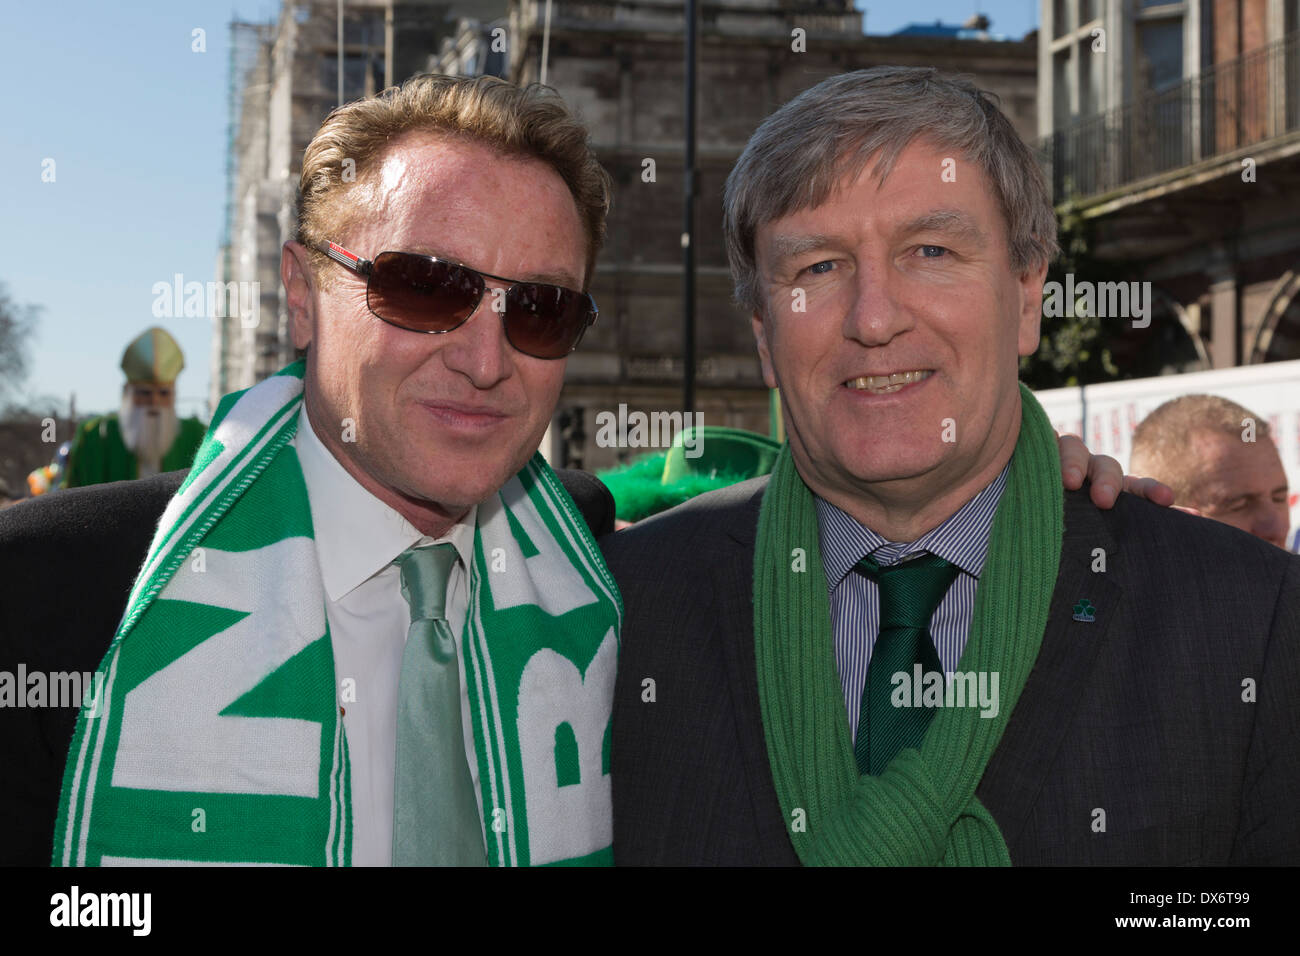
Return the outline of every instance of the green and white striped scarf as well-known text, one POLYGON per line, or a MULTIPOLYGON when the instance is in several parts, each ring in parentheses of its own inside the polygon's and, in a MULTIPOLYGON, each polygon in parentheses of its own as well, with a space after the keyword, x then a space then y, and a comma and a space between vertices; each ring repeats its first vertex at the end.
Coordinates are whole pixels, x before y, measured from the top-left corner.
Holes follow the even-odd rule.
MULTIPOLYGON (((298 361, 255 387, 223 398, 187 479, 165 511, 101 670, 107 675, 97 708, 80 713, 65 773, 53 851, 54 865, 167 864, 349 865, 352 857, 349 759, 306 487, 293 445, 302 400, 304 363, 298 361)), ((612 862, 609 760, 611 706, 622 608, 620 596, 580 513, 543 459, 538 454, 498 492, 478 507, 463 649, 490 865, 605 864, 612 862)))

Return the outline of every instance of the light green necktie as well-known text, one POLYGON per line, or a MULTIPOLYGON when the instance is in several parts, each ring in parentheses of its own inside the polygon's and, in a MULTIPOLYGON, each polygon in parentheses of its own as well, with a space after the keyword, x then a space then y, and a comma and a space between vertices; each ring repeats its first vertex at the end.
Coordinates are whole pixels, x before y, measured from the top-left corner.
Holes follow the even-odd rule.
POLYGON ((486 866, 480 816, 465 752, 456 644, 444 612, 448 577, 458 555, 450 543, 406 550, 394 563, 400 568, 402 594, 410 606, 411 619, 402 660, 398 703, 392 862, 396 866, 486 866))

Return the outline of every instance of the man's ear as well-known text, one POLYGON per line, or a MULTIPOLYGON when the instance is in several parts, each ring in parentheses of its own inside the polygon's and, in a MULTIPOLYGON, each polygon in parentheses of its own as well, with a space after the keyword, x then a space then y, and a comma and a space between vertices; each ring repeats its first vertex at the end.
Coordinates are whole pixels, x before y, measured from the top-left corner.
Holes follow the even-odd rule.
POLYGON ((292 341, 296 349, 306 349, 311 342, 315 332, 315 280, 310 261, 310 255, 306 247, 291 239, 283 244, 280 271, 282 283, 286 291, 286 300, 292 341))
POLYGON ((1023 356, 1032 355, 1040 347, 1043 288, 1048 270, 1048 263, 1044 260, 1040 265, 1030 268, 1018 278, 1019 304, 1018 327, 1018 355, 1023 356))
POLYGON ((778 388, 775 375, 765 327, 761 312, 757 310, 751 316, 752 331, 755 337, 764 383, 769 388, 778 388))

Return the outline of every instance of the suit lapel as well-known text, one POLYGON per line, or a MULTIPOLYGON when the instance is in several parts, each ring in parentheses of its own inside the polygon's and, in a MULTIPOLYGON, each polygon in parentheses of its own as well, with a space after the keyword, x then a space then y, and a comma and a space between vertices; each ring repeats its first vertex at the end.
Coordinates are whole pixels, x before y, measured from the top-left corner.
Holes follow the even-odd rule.
POLYGON ((1123 590, 1111 574, 1093 570, 1096 549, 1102 549, 1107 564, 1116 559, 1116 543, 1085 490, 1065 495, 1065 528, 1060 566, 1040 651, 1002 737, 977 790, 977 796, 994 817, 1009 848, 1013 849, 1071 724, 1075 710, 1108 635, 1110 625, 1121 605, 1123 590), (1076 620, 1076 605, 1081 617, 1092 616, 1093 621, 1076 620))
POLYGON ((758 844, 765 865, 796 865, 798 861, 788 837, 772 779, 758 696, 753 626, 753 560, 758 518, 766 481, 741 509, 737 509, 737 518, 727 530, 734 546, 734 559, 724 562, 714 573, 720 614, 717 628, 727 674, 727 685, 733 704, 745 777, 744 785, 759 832, 758 844))

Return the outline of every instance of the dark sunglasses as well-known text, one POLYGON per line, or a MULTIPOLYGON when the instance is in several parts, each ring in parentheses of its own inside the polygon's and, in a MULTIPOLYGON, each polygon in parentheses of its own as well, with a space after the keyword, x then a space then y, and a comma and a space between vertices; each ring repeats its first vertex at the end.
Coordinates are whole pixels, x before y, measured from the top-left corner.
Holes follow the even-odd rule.
POLYGON ((516 350, 540 359, 560 359, 575 350, 587 328, 596 321, 599 311, 591 295, 556 285, 515 280, 485 273, 437 257, 405 252, 386 251, 367 261, 332 242, 319 246, 319 251, 367 279, 367 305, 374 315, 392 326, 423 333, 446 333, 463 325, 478 308, 486 289, 485 278, 509 283, 502 300, 502 317, 506 338, 516 350))

